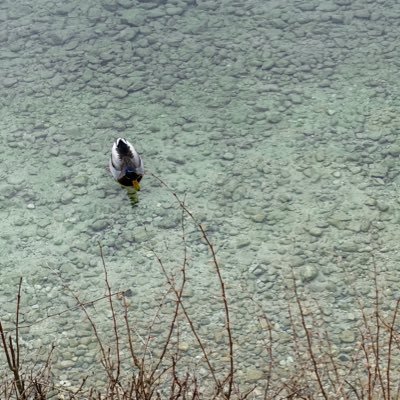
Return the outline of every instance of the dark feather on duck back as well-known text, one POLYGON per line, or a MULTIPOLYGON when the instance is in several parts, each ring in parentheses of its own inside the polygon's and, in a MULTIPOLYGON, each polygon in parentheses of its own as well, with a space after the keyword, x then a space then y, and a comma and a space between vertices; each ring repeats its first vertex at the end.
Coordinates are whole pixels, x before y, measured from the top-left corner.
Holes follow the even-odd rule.
POLYGON ((121 159, 124 157, 133 157, 133 155, 129 147, 123 140, 119 140, 117 147, 118 151, 118 153, 121 159))

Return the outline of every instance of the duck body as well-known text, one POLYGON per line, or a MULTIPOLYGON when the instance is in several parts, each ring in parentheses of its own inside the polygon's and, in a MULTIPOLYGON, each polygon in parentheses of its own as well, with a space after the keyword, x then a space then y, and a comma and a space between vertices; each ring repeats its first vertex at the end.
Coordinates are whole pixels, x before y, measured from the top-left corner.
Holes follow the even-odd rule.
POLYGON ((112 147, 111 156, 109 164, 109 168, 114 179, 124 186, 133 187, 137 190, 140 190, 140 185, 139 183, 144 174, 144 165, 140 156, 130 142, 124 138, 118 138, 114 143, 112 147))

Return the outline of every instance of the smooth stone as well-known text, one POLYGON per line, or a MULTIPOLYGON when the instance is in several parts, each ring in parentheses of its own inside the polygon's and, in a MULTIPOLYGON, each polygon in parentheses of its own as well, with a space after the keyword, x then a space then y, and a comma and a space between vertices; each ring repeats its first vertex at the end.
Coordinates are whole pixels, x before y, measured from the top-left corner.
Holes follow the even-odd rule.
POLYGON ((58 146, 55 146, 49 149, 49 154, 53 155, 54 156, 58 156, 60 152, 60 150, 58 146))
POLYGON ((379 130, 380 131, 377 131, 367 132, 367 136, 369 140, 370 139, 374 141, 379 141, 382 137, 383 136, 383 132, 379 130))
POLYGON ((74 198, 75 197, 73 193, 71 192, 65 192, 61 195, 61 199, 60 199, 63 204, 67 204, 71 202, 74 198))
POLYGON ((17 186, 18 185, 22 185, 24 182, 24 178, 20 176, 16 175, 9 175, 6 180, 9 184, 17 186))
POLYGON ((298 5, 298 8, 302 11, 313 11, 315 10, 317 6, 317 2, 311 2, 313 1, 307 2, 309 1, 302 3, 298 5))
POLYGON ((238 124, 243 123, 246 121, 247 117, 247 113, 243 111, 239 111, 231 116, 231 122, 234 124, 238 124))
POLYGON ((72 185, 80 187, 82 186, 86 186, 88 182, 88 176, 84 175, 79 175, 81 176, 77 176, 72 179, 72 185))
POLYGON ((301 270, 301 277, 304 282, 310 282, 315 279, 318 275, 319 272, 318 271, 316 267, 312 265, 305 265, 301 270))
POLYGON ((15 78, 4 78, 2 82, 4 87, 7 88, 9 88, 15 85, 16 83, 17 85, 18 80, 15 78))
POLYGON ((257 223, 261 223, 265 221, 267 216, 266 213, 262 212, 259 212, 251 216, 252 221, 257 223))
POLYGON ((335 245, 334 247, 335 249, 340 250, 346 252, 357 252, 359 249, 359 245, 355 243, 350 241, 347 241, 343 243, 338 245, 335 245))
POLYGON ((71 360, 65 359, 63 360, 59 363, 59 366, 64 369, 69 368, 71 368, 75 366, 75 362, 71 360))
POLYGON ((276 62, 275 61, 275 60, 271 58, 269 59, 265 59, 263 62, 262 66, 262 70, 269 70, 274 67, 276 62))
POLYGON ((95 221, 91 226, 92 230, 95 231, 102 231, 106 229, 109 225, 109 223, 108 221, 104 219, 102 219, 95 221))
POLYGON ((137 242, 143 242, 149 239, 149 235, 147 231, 143 228, 138 228, 134 231, 133 236, 134 240, 137 242))
POLYGON ((144 13, 134 9, 130 9, 122 13, 121 22, 128 25, 133 26, 137 26, 137 27, 145 25, 146 17, 144 13))
POLYGON ((259 100, 254 106, 254 110, 257 112, 264 112, 270 109, 271 105, 272 104, 268 101, 263 100, 259 100))
POLYGON ((186 161, 184 157, 176 154, 172 154, 167 156, 167 160, 175 163, 180 165, 185 164, 186 161))
POLYGON ((10 198, 15 195, 18 191, 18 189, 14 187, 15 186, 9 184, 3 183, 4 184, 0 184, 0 192, 3 197, 10 198))
POLYGON ((269 114, 267 118, 267 121, 274 124, 278 123, 282 121, 282 117, 281 114, 274 112, 270 114, 269 114))
POLYGON ((166 14, 170 16, 176 15, 180 15, 183 14, 184 10, 184 8, 183 7, 167 6, 167 8, 165 10, 166 14))
POLYGON ((224 153, 222 156, 223 159, 226 160, 231 161, 235 159, 235 158, 234 154, 227 152, 228 153, 224 153))
POLYGON ((268 270, 267 271, 267 266, 263 264, 258 264, 251 268, 251 273, 257 277, 259 277, 266 273, 268 270))
POLYGON ((301 104, 303 103, 303 99, 300 95, 295 93, 292 93, 288 95, 288 97, 289 101, 295 104, 301 104))
POLYGON ((188 343, 186 342, 180 342, 178 346, 178 348, 180 351, 184 351, 184 352, 188 351, 190 347, 188 343))
POLYGON ((356 340, 355 333, 351 330, 346 329, 342 331, 339 336, 340 340, 344 343, 352 343, 356 340))
POLYGON ((244 376, 244 380, 247 382, 257 382, 261 379, 263 378, 264 374, 262 370, 254 368, 248 368, 244 376))
POLYGON ((317 227, 308 227, 310 228, 306 228, 306 230, 311 236, 316 237, 321 237, 323 233, 323 230, 317 227))
POLYGON ((322 162, 324 161, 326 157, 324 152, 321 151, 317 151, 315 154, 315 160, 318 162, 322 162))
POLYGON ((390 154, 391 156, 396 157, 400 155, 400 145, 391 145, 386 151, 386 153, 390 154))
POLYGON ((129 95, 128 91, 121 89, 113 87, 109 89, 111 94, 112 95, 117 98, 123 98, 129 95))
POLYGON ((237 239, 235 243, 236 243, 236 248, 241 249, 239 248, 243 248, 249 246, 251 243, 252 242, 248 239, 240 238, 242 239, 237 239))
POLYGON ((389 205, 381 201, 378 201, 376 205, 379 210, 379 211, 384 212, 388 210, 389 209, 389 205))
POLYGON ((72 189, 72 193, 77 196, 83 195, 87 194, 87 190, 86 187, 77 187, 72 189))
POLYGON ((375 165, 373 166, 372 166, 369 172, 370 176, 374 178, 384 178, 386 177, 388 172, 388 168, 386 166, 380 165, 375 165))

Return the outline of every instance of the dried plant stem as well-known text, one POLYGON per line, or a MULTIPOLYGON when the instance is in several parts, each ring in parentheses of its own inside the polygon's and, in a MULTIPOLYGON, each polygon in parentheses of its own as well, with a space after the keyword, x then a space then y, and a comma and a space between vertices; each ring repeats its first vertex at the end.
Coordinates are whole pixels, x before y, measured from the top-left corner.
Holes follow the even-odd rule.
POLYGON ((107 291, 107 296, 112 316, 112 323, 115 341, 115 347, 116 345, 115 354, 116 359, 113 367, 116 371, 114 376, 113 374, 114 384, 117 384, 119 380, 121 363, 120 356, 120 343, 118 330, 119 330, 117 321, 116 317, 116 313, 114 308, 113 299, 111 288, 108 277, 108 274, 104 258, 102 245, 99 242, 100 255, 102 262, 103 269, 107 291))
POLYGON ((400 300, 399 298, 396 302, 395 310, 394 310, 392 319, 390 323, 391 324, 388 324, 384 323, 389 332, 388 352, 387 359, 386 375, 387 383, 387 397, 389 400, 392 398, 391 395, 391 376, 392 360, 393 344, 395 332, 394 328, 396 323, 397 317, 399 310, 400 304, 400 300))
POLYGON ((20 355, 19 332, 19 322, 20 308, 21 298, 22 276, 19 281, 18 291, 17 298, 15 330, 15 345, 11 337, 12 336, 7 336, 0 321, 0 334, 3 346, 3 350, 7 359, 7 363, 9 368, 12 372, 14 376, 14 383, 16 390, 18 400, 26 400, 27 398, 25 391, 24 381, 21 376, 20 355))
POLYGON ((160 258, 156 256, 159 263, 170 287, 176 296, 176 300, 175 307, 171 321, 167 337, 160 356, 156 365, 152 373, 150 379, 154 378, 155 373, 161 364, 165 356, 170 342, 172 338, 179 313, 179 309, 181 308, 182 304, 182 297, 184 289, 186 282, 187 252, 184 219, 182 214, 181 223, 182 235, 182 239, 184 244, 183 249, 183 260, 181 270, 181 280, 180 287, 177 289, 172 280, 168 275, 166 270, 160 258))
MULTIPOLYGON (((150 174, 163 186, 171 193, 178 203, 180 207, 196 226, 199 230, 205 242, 211 253, 214 267, 217 275, 221 292, 221 296, 224 308, 225 320, 225 326, 228 340, 229 362, 229 371, 226 377, 223 381, 228 383, 228 387, 224 395, 227 399, 231 397, 233 389, 234 375, 235 369, 234 365, 233 342, 232 328, 231 325, 229 304, 228 303, 225 285, 217 258, 214 246, 211 242, 202 224, 198 222, 194 215, 188 208, 185 203, 169 186, 169 185, 160 178, 154 174, 150 174)), ((197 332, 195 333, 194 327, 189 318, 189 323, 198 343, 199 339, 197 332)), ((184 307, 181 307, 187 319, 188 317, 187 312, 184 307)))
POLYGON ((134 365, 138 369, 139 373, 137 377, 135 377, 136 380, 135 385, 133 381, 132 384, 131 393, 135 392, 137 398, 142 398, 146 399, 151 398, 152 393, 148 386, 149 382, 150 383, 148 379, 146 379, 146 373, 144 361, 144 357, 140 360, 136 354, 134 349, 132 337, 130 324, 128 316, 128 306, 125 297, 123 298, 124 304, 124 317, 126 328, 129 348, 132 360, 134 365))
POLYGON ((311 333, 308 328, 306 322, 303 307, 299 297, 296 281, 294 276, 293 278, 293 282, 295 298, 297 303, 300 315, 301 323, 303 329, 306 337, 307 343, 307 349, 313 366, 313 370, 317 380, 320 391, 325 400, 329 399, 328 395, 325 390, 322 380, 321 376, 321 372, 317 362, 311 337, 311 333))
POLYGON ((113 363, 111 359, 110 351, 106 349, 101 338, 96 325, 94 321, 88 311, 85 305, 90 305, 93 303, 91 302, 82 303, 79 298, 68 286, 67 288, 71 294, 77 302, 80 308, 84 313, 88 321, 91 326, 92 330, 100 349, 101 355, 101 362, 103 366, 108 377, 108 381, 112 387, 115 387, 115 378, 113 372, 113 363))
POLYGON ((213 379, 216 384, 219 389, 221 385, 216 375, 214 368, 211 363, 204 345, 200 337, 195 328, 192 320, 186 308, 180 299, 181 294, 170 279, 165 268, 163 263, 160 257, 155 253, 154 254, 158 262, 159 263, 164 274, 167 278, 167 281, 171 287, 177 299, 176 303, 182 310, 185 317, 196 340, 203 354, 203 355, 213 379))
MULTIPOLYGON (((375 368, 374 375, 375 379, 379 379, 379 383, 381 388, 384 399, 387 399, 386 392, 386 386, 384 382, 382 374, 381 359, 381 325, 379 320, 380 308, 380 297, 378 283, 378 273, 376 261, 375 257, 372 253, 372 258, 374 273, 374 288, 375 292, 374 301, 374 307, 375 333, 373 337, 375 338, 373 349, 373 351, 375 358, 375 368)), ((374 380, 374 387, 376 383, 374 380)))

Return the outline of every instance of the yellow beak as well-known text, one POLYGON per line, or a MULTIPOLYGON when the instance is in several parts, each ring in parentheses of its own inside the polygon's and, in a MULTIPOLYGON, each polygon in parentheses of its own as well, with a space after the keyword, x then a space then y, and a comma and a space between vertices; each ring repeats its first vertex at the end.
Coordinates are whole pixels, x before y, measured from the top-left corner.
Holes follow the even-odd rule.
POLYGON ((132 184, 135 190, 140 191, 140 185, 138 181, 137 180, 133 180, 135 181, 132 181, 132 184))

